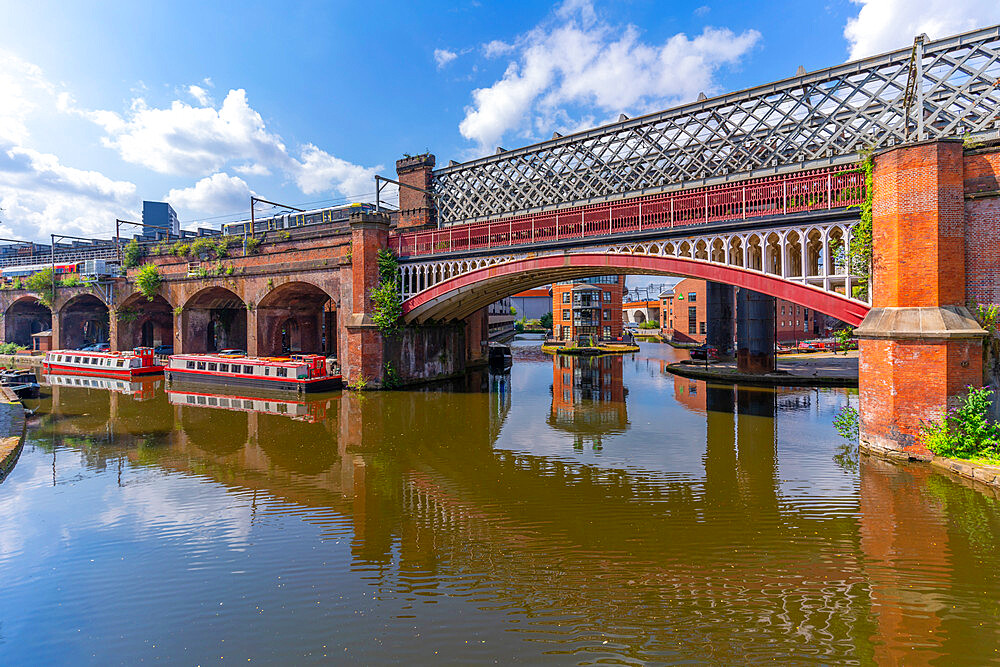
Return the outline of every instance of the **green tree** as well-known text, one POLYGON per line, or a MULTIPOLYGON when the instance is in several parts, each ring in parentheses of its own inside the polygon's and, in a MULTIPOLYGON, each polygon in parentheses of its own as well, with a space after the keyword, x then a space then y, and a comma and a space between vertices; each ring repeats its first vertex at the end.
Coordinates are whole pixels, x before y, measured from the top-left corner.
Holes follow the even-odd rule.
POLYGON ((146 297, 148 301, 153 301, 157 293, 161 283, 161 277, 158 268, 155 264, 144 264, 139 270, 136 276, 136 285, 139 291, 146 297))
POLYGON ((51 308, 54 300, 53 272, 51 268, 45 268, 30 276, 23 281, 24 288, 38 295, 39 300, 45 305, 51 308))
POLYGON ((552 313, 546 313, 539 319, 539 323, 541 327, 547 329, 547 330, 552 328, 553 321, 553 317, 552 313))
POLYGON ((134 238, 124 247, 122 263, 123 268, 128 269, 138 266, 145 255, 144 249, 139 244, 137 240, 134 238))

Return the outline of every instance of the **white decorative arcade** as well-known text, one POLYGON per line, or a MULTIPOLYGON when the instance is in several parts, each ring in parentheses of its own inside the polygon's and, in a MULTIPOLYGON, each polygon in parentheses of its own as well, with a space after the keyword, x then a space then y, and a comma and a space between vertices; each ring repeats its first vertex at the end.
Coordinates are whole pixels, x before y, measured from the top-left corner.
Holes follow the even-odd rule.
POLYGON ((442 282, 486 267, 499 266, 524 258, 571 252, 622 254, 688 258, 728 267, 737 267, 795 283, 805 284, 864 303, 868 301, 867 295, 859 293, 859 276, 850 274, 845 257, 855 222, 841 220, 758 229, 688 235, 666 234, 658 238, 597 244, 582 243, 569 250, 537 251, 529 246, 470 257, 404 258, 400 260, 400 282, 403 299, 409 299, 442 282))

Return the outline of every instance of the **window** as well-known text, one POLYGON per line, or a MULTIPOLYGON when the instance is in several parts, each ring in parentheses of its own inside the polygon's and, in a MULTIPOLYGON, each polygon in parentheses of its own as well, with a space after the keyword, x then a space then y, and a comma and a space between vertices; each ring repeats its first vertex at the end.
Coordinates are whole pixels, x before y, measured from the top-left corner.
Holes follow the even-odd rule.
POLYGON ((610 320, 611 317, 610 310, 604 310, 603 313, 603 318, 606 320, 610 320))
POLYGON ((243 368, 243 373, 246 374, 253 374, 254 371, 254 367, 250 365, 244 365, 243 368))
POLYGON ((276 373, 276 376, 281 377, 287 377, 288 373, 288 369, 284 367, 279 367, 275 369, 276 373))
POLYGON ((189 369, 194 369, 195 367, 195 362, 193 361, 187 361, 186 364, 186 368, 189 369))
POLYGON ((77 356, 78 357, 74 357, 74 363, 79 363, 81 362, 81 358, 77 356))
POLYGON ((562 319, 566 321, 570 320, 571 319, 569 310, 563 310, 562 313, 563 311, 562 319))
POLYGON ((217 369, 217 363, 213 362, 209 362, 211 363, 208 363, 208 370, 211 371, 216 371, 217 369))
POLYGON ((116 366, 119 368, 121 368, 125 366, 125 361, 123 360, 119 360, 118 362, 117 360, 116 366))
POLYGON ((689 293, 688 294, 688 298, 689 302, 693 303, 696 302, 697 298, 697 294, 695 292, 691 292, 689 293))
POLYGON ((697 333, 697 308, 693 306, 688 308, 688 333, 693 334, 697 333))
POLYGON ((264 374, 265 376, 269 376, 270 374, 270 367, 265 367, 264 370, 264 374))
POLYGON ((205 366, 205 362, 201 361, 197 362, 197 370, 205 370, 206 364, 205 366))
POLYGON ((222 372, 228 373, 229 371, 229 364, 219 364, 219 371, 222 372))
POLYGON ((786 311, 785 305, 782 305, 781 310, 781 314, 784 315, 785 315, 786 311))
POLYGON ((701 334, 705 334, 707 333, 706 324, 703 320, 699 325, 699 333, 701 334))
POLYGON ((611 336, 611 330, 610 326, 604 326, 603 329, 603 337, 606 338, 610 338, 611 336))
POLYGON ((570 303, 571 296, 569 292, 564 292, 562 296, 562 303, 570 303))

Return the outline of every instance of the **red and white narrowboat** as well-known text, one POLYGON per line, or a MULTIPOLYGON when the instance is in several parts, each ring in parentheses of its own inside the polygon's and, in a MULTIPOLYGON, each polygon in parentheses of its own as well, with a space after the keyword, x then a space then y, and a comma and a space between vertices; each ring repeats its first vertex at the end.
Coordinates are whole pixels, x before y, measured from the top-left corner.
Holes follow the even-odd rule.
POLYGON ((295 355, 288 357, 248 357, 240 355, 210 354, 180 354, 170 356, 166 369, 166 378, 171 384, 177 382, 216 385, 252 387, 271 390, 307 393, 337 390, 342 387, 342 379, 340 373, 333 373, 328 369, 326 356, 318 355, 295 355))
POLYGON ((162 373, 165 367, 156 364, 153 348, 139 347, 132 351, 112 352, 97 352, 77 350, 54 350, 46 352, 43 362, 43 368, 46 373, 97 376, 125 378, 162 373))

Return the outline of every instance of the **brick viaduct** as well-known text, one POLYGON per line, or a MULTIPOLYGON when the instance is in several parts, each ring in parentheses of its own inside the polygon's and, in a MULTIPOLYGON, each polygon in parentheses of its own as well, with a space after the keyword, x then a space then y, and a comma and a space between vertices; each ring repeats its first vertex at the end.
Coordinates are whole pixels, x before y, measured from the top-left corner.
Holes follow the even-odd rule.
MULTIPOLYGON (((337 355, 349 382, 363 376, 377 387, 393 372, 405 383, 458 374, 484 359, 487 331, 484 310, 458 321, 405 326, 397 337, 383 337, 373 322, 372 288, 378 283, 377 251, 387 247, 390 232, 432 228, 436 225, 432 200, 420 191, 401 189, 399 214, 355 214, 348 229, 331 230, 320 225, 266 238, 257 252, 189 265, 189 260, 156 254, 146 259, 159 267, 164 282, 151 302, 135 290, 134 275, 115 281, 105 295, 86 288, 59 288, 54 303, 52 325, 55 347, 73 347, 104 325, 114 348, 122 349, 141 344, 173 344, 176 352, 198 352, 229 347, 245 348, 250 354, 274 355, 288 349, 337 355)), ((874 266, 872 308, 856 331, 861 343, 860 386, 863 440, 868 448, 906 456, 925 456, 917 437, 922 421, 940 414, 967 385, 1000 384, 996 343, 971 315, 968 303, 1000 304, 1000 146, 967 147, 955 139, 899 145, 875 155, 873 204, 874 266)), ((0 291, 6 339, 20 341, 46 324, 47 310, 27 291, 0 291)), ((397 172, 401 181, 427 190, 433 178, 433 155, 397 161, 397 172)))

